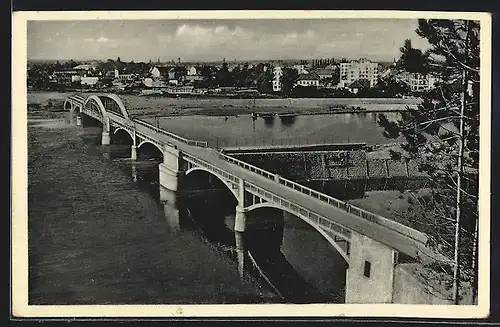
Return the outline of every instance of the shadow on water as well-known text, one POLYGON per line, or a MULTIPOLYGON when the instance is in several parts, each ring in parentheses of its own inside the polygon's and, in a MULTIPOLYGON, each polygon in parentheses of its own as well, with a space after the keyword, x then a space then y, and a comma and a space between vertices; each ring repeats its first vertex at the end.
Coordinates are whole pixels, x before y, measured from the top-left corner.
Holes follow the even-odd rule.
POLYGON ((273 115, 263 115, 262 117, 264 122, 264 126, 268 128, 270 128, 274 126, 275 120, 275 116, 273 115))

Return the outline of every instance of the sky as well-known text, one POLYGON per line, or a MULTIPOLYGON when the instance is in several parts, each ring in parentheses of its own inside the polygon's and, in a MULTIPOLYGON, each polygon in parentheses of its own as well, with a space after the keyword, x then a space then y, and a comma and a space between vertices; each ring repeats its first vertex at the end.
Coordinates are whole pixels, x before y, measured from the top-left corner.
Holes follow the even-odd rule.
POLYGON ((95 60, 115 59, 119 56, 122 61, 156 61, 159 57, 161 61, 176 60, 180 57, 182 61, 218 61, 224 58, 228 61, 331 58, 346 58, 350 59, 365 58, 377 61, 391 61, 399 56, 399 49, 407 38, 411 39, 414 47, 424 49, 428 47, 428 43, 416 34, 417 20, 399 19, 297 19, 193 20, 130 20, 126 21, 112 20, 58 21, 29 21, 27 32, 27 59, 62 60, 95 60))

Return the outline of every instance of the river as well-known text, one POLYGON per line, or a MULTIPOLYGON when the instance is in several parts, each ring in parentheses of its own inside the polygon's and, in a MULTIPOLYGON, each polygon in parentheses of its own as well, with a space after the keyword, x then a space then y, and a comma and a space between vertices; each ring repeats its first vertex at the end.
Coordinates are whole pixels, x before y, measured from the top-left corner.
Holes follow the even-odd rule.
MULTIPOLYGON (((70 126, 64 121, 41 121, 29 125, 29 185, 28 189, 29 243, 29 304, 136 304, 207 303, 276 303, 343 302, 345 266, 339 254, 313 229, 295 217, 281 215, 283 229, 279 224, 273 229, 251 229, 242 237, 233 231, 234 208, 229 191, 175 194, 158 186, 157 161, 128 161, 129 149, 119 145, 99 146, 101 128, 70 126)), ((254 221, 275 217, 277 213, 263 211, 255 213, 254 221)))
MULTIPOLYGON (((289 117, 282 117, 276 116, 254 118, 250 115, 229 116, 223 117, 198 115, 194 116, 164 117, 146 117, 142 119, 154 125, 158 125, 166 130, 190 139, 206 141, 213 147, 265 145, 296 145, 334 143, 361 142, 370 145, 383 144, 402 141, 402 138, 388 139, 383 136, 383 129, 377 124, 380 113, 346 113, 340 114, 300 115, 289 117)), ((384 113, 389 120, 396 120, 400 117, 400 113, 384 113)))

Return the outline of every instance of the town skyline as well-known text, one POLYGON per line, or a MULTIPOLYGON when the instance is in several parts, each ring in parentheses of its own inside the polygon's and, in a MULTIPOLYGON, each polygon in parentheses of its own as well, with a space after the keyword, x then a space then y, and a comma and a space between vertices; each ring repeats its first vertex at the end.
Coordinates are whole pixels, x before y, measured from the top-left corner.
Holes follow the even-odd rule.
POLYGON ((30 21, 28 25, 27 60, 69 60, 82 61, 115 59, 119 57, 123 61, 150 62, 164 62, 177 61, 179 57, 182 62, 219 62, 224 59, 228 62, 295 60, 307 60, 329 58, 354 60, 360 58, 387 62, 399 57, 399 50, 405 39, 410 39, 415 47, 424 49, 428 48, 428 43, 416 34, 417 20, 399 19, 356 19, 262 20, 257 23, 253 20, 204 20, 106 21, 30 21))

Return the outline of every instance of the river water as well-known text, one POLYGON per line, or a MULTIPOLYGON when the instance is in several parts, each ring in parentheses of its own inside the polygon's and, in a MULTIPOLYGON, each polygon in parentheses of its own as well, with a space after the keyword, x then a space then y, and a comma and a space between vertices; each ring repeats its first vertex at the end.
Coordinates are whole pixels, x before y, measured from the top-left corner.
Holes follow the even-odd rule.
MULTIPOLYGON (((383 130, 378 124, 379 113, 348 113, 340 114, 299 115, 291 117, 282 117, 276 116, 254 118, 250 115, 229 116, 225 117, 208 116, 153 117, 141 118, 152 124, 158 125, 169 131, 187 138, 209 142, 212 147, 236 146, 269 145, 293 145, 333 143, 360 142, 370 145, 381 144, 403 141, 399 139, 388 139, 383 136, 383 130)), ((396 120, 400 117, 399 113, 392 112, 383 114, 390 120, 396 120)))
MULTIPOLYGON (((277 223, 272 229, 252 228, 242 236, 233 231, 235 203, 229 192, 212 185, 213 192, 200 192, 192 191, 175 194, 159 186, 157 162, 153 160, 129 161, 130 149, 121 145, 99 146, 101 128, 97 127, 82 128, 60 123, 29 126, 29 202, 30 304, 44 304, 235 303, 274 303, 291 302, 298 303, 321 302, 335 303, 344 302, 345 264, 339 254, 313 229, 295 217, 273 212, 257 211, 248 220, 276 219, 277 223)), ((193 180, 194 184, 206 177, 201 175, 193 180)))

